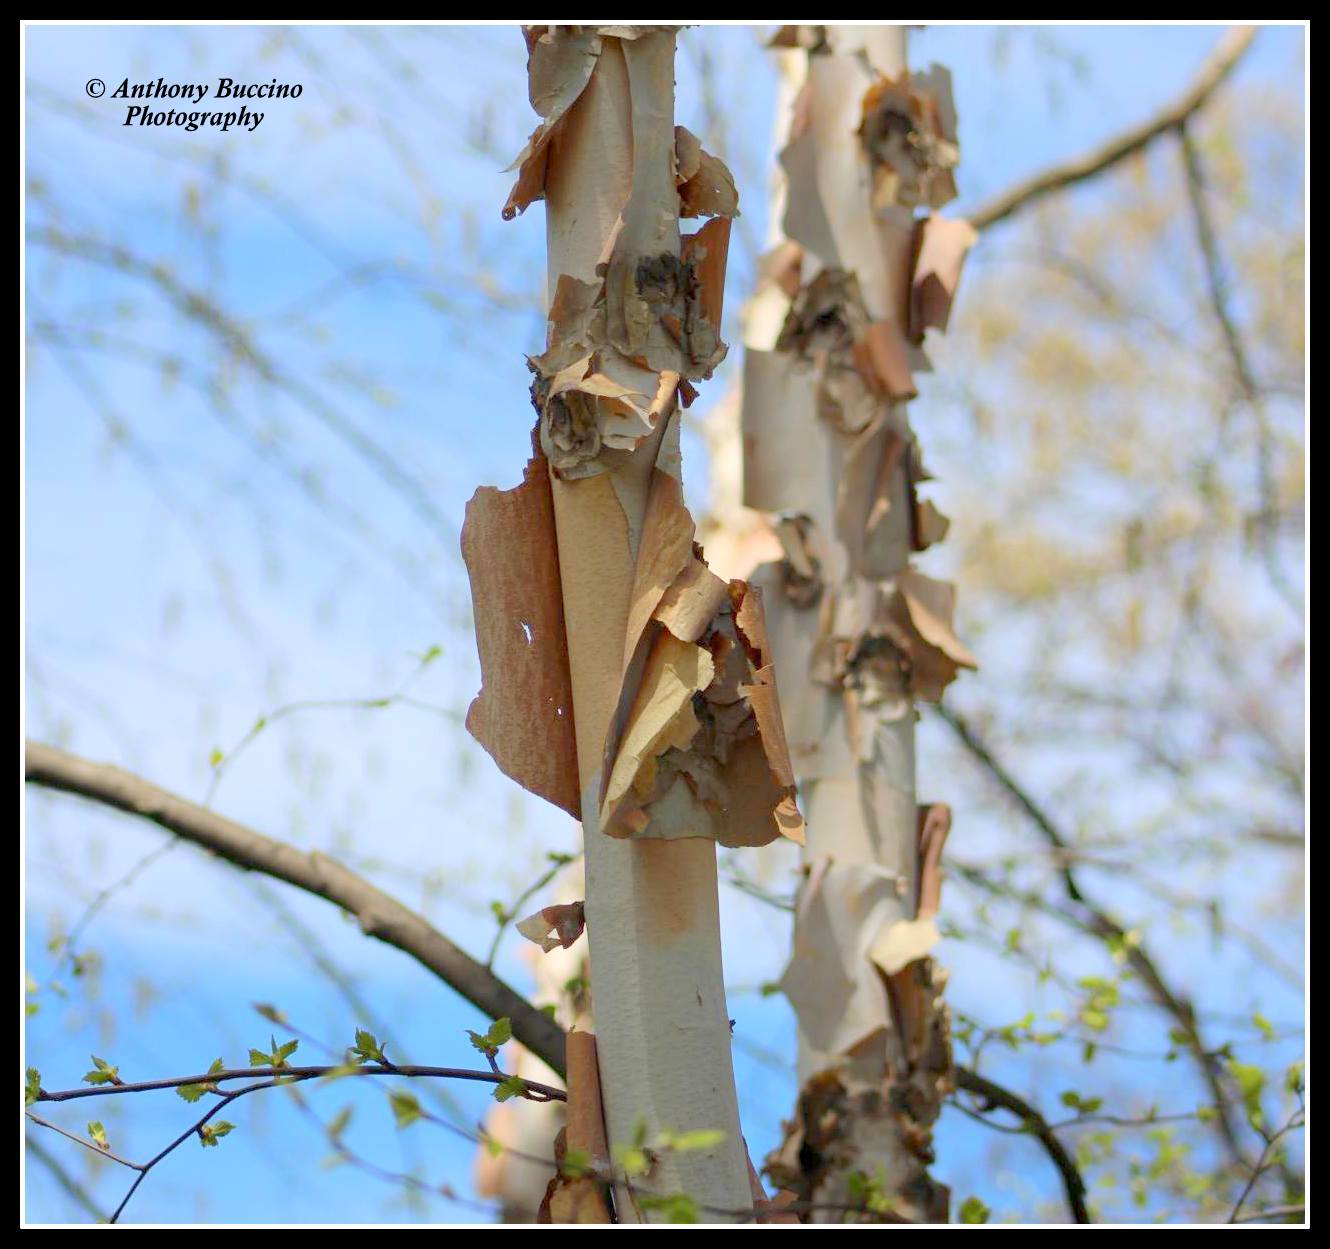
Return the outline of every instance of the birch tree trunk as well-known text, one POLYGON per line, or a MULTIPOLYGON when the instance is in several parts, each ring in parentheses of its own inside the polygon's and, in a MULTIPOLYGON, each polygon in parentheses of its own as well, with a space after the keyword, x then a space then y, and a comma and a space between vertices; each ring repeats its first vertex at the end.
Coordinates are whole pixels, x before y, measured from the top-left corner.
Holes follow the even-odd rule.
POLYGON ((484 684, 467 724, 508 774, 582 819, 592 1006, 608 1143, 620 1169, 616 1214, 622 1222, 653 1216, 657 1200, 684 1193, 710 1222, 752 1217, 753 1204, 737 1109, 721 960, 715 844, 760 846, 782 834, 802 839, 757 594, 708 572, 681 497, 677 406, 725 355, 718 335, 729 220, 738 210, 729 172, 673 121, 673 27, 527 27, 531 103, 543 119, 523 154, 505 217, 546 199, 550 312, 547 351, 531 360, 539 438, 522 487, 505 493, 481 490, 469 506, 463 544, 471 579, 484 684), (671 1134, 719 1131, 719 1144, 672 1147, 671 1134), (680 238, 679 217, 711 216, 697 233, 680 238))
POLYGON ((915 700, 936 698, 958 669, 974 662, 951 632, 952 588, 914 570, 910 557, 943 535, 946 522, 915 494, 925 475, 908 413, 925 325, 941 326, 972 232, 964 223, 915 218, 915 207, 936 208, 954 195, 955 133, 947 74, 909 75, 903 27, 785 27, 777 38, 791 106, 781 160, 786 182, 777 202, 785 233, 768 256, 764 282, 747 311, 743 419, 744 503, 770 515, 784 556, 755 575, 767 598, 792 757, 808 817, 807 874, 797 913, 794 950, 782 984, 798 1015, 800 1099, 786 1139, 767 1165, 776 1184, 812 1204, 867 1206, 870 1217, 945 1222, 948 1193, 928 1176, 932 1127, 950 1085, 950 1049, 941 975, 926 954, 937 936, 938 861, 950 818, 946 807, 920 808, 915 794, 915 700))

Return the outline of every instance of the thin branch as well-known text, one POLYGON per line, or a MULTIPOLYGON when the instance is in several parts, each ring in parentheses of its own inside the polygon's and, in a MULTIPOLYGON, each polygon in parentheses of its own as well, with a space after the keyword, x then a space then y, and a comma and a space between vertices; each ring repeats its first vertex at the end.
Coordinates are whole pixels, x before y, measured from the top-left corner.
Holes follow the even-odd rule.
MULTIPOLYGON (((60 1102, 92 1097, 164 1090, 190 1085, 207 1085, 233 1080, 279 1075, 284 1083, 293 1084, 324 1077, 391 1076, 410 1078, 438 1078, 499 1084, 510 1078, 509 1074, 494 1068, 488 1071, 446 1067, 392 1064, 359 1066, 333 1064, 329 1065, 234 1068, 208 1074, 161 1078, 154 1080, 73 1088, 51 1092, 40 1090, 36 1102, 60 1102)), ((558 1088, 523 1079, 526 1089, 539 1095, 533 1100, 566 1101, 566 1093, 558 1088)))
POLYGON ((982 231, 1047 195, 1067 188, 1112 167, 1183 123, 1205 105, 1251 45, 1256 33, 1256 27, 1238 25, 1225 34, 1188 89, 1178 99, 1138 125, 1080 157, 1055 166, 1021 182, 977 209, 968 219, 976 229, 982 231))
POLYGON ((29 1135, 25 1142, 27 1153, 45 1167, 62 1190, 72 1198, 74 1202, 99 1223, 106 1222, 108 1216, 95 1201, 84 1186, 68 1172, 61 1161, 45 1147, 35 1135, 29 1135))
POLYGON ((1224 264, 1220 256, 1218 238, 1206 198, 1206 181, 1200 154, 1184 120, 1177 125, 1197 243, 1203 258, 1210 303, 1232 365, 1235 380, 1254 417, 1257 428, 1257 466, 1260 509, 1258 516, 1261 549, 1272 585, 1288 606, 1301 617, 1303 607, 1280 565, 1276 548, 1274 520, 1277 512, 1277 502, 1272 451, 1272 436, 1261 387, 1257 381, 1231 309, 1224 264))
POLYGON ((1300 1106, 1279 1130, 1267 1136, 1261 1155, 1253 1168, 1228 1220, 1231 1225, 1239 1220, 1245 1203, 1262 1176, 1277 1165, 1276 1150, 1278 1143, 1284 1136, 1305 1126, 1305 1113, 1300 1106))
POLYGON ((509 1017, 518 1040, 561 1075, 564 1068, 564 1035, 557 1023, 440 933, 427 920, 341 864, 319 852, 304 853, 228 819, 112 765, 94 763, 45 744, 27 742, 24 774, 29 783, 76 795, 146 819, 244 869, 260 872, 330 901, 357 919, 364 932, 410 955, 493 1019, 509 1017))
POLYGON ((1264 1221, 1270 1219, 1286 1219, 1296 1216, 1301 1216, 1305 1218, 1305 1204, 1279 1206, 1257 1211, 1239 1216, 1231 1217, 1229 1221, 1234 1224, 1243 1224, 1264 1221))
POLYGON ((1062 1180, 1067 1202, 1076 1224, 1092 1223, 1086 1204, 1086 1185, 1075 1160, 1059 1140, 1045 1118, 1024 1099, 972 1070, 958 1065, 954 1071, 957 1088, 981 1098, 987 1107, 1006 1110, 1020 1119, 1026 1132, 1038 1140, 1048 1154, 1062 1180))
MULTIPOLYGON (((1216 1111, 1215 1124, 1230 1154, 1243 1168, 1251 1166, 1240 1144, 1232 1117, 1232 1106, 1217 1057, 1207 1049, 1199 1030, 1193 1003, 1169 986, 1141 940, 1128 938, 1127 930, 1097 905, 1086 898, 1070 863, 1064 863, 1059 872, 1068 898, 1073 905, 1075 922, 1093 935, 1120 948, 1158 1006, 1175 1020, 1186 1039, 1186 1044, 1210 1092, 1216 1111)), ((1031 821, 1055 850, 1067 851, 1071 845, 1050 816, 1018 782, 966 720, 952 709, 939 703, 935 710, 953 731, 958 739, 1031 821)))

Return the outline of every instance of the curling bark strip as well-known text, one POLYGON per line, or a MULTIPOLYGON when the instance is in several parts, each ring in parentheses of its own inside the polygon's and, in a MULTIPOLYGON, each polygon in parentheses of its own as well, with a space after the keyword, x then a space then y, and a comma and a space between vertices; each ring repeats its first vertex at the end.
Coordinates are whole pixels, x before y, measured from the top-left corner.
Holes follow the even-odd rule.
MULTIPOLYGON (((654 1194, 685 1193, 711 1210, 741 1210, 751 1204, 733 1077, 720 952, 715 844, 754 845, 803 836, 759 594, 741 581, 724 582, 708 570, 682 497, 678 409, 726 355, 719 331, 726 246, 738 199, 726 168, 673 120, 674 27, 527 27, 531 103, 542 120, 516 163, 517 179, 503 213, 510 218, 541 197, 546 203, 549 304, 547 349, 529 361, 538 426, 524 482, 514 491, 479 490, 468 508, 462 546, 471 577, 483 685, 467 724, 508 776, 580 817, 585 834, 586 900, 596 1044, 610 1152, 646 1135, 719 1128, 725 1141, 711 1150, 662 1152, 640 1187, 654 1194), (710 216, 700 230, 681 238, 680 216, 710 216)), ((643 1216, 632 1192, 620 1191, 615 1204, 621 1221, 643 1216)))
POLYGON ((908 72, 902 27, 786 27, 777 37, 785 69, 797 78, 781 159, 784 175, 783 230, 747 319, 743 409, 744 504, 769 515, 784 555, 752 578, 765 588, 792 760, 808 812, 807 876, 798 905, 793 955, 781 983, 799 1018, 801 1096, 785 1141, 767 1163, 772 1179, 804 1201, 834 1205, 863 1199, 864 1185, 910 1221, 945 1221, 948 1193, 928 1176, 932 1126, 951 1083, 951 1057, 941 975, 927 955, 937 937, 941 847, 951 820, 945 806, 919 807, 915 791, 915 701, 936 699, 960 669, 976 663, 952 630, 954 590, 913 568, 913 556, 944 536, 947 521, 915 493, 926 474, 908 415, 927 328, 943 329, 973 230, 934 211, 955 196, 956 132, 947 71, 908 72))

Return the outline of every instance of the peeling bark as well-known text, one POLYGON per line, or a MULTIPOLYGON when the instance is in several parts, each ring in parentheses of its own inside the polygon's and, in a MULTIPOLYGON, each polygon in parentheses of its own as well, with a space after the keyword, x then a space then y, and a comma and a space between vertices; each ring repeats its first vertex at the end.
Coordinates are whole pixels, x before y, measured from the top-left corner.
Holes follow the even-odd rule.
MULTIPOLYGON (((647 1133, 721 1129, 726 1139, 712 1150, 663 1151, 646 1177, 615 1192, 619 1220, 640 1219, 639 1193, 687 1193, 715 1218, 752 1208, 734 1087, 720 953, 715 845, 763 845, 780 836, 803 839, 758 592, 709 573, 681 494, 678 408, 726 355, 719 331, 729 220, 739 209, 729 172, 673 119, 673 27, 527 27, 532 104, 544 120, 519 158, 507 218, 538 198, 546 200, 550 306, 546 351, 530 360, 539 452, 519 489, 539 498, 532 474, 547 473, 550 509, 541 558, 524 557, 535 574, 556 568, 564 628, 561 651, 540 654, 551 671, 526 683, 482 691, 481 741, 511 776, 571 810, 563 792, 537 764, 564 751, 571 732, 586 865, 585 921, 589 942, 598 1062, 610 1152, 647 1133), (518 710, 564 666, 574 714, 521 718, 518 710), (681 237, 681 216, 712 216, 696 233, 681 237), (530 747, 550 734, 545 755, 530 747)), ((549 595, 491 589, 496 576, 469 559, 473 582, 498 609, 476 605, 480 652, 532 658, 513 646, 513 618, 549 595)), ((558 918, 543 914, 528 925, 535 940, 561 944, 558 918)), ((485 558, 523 568, 498 540, 485 548, 485 558)), ((491 515, 501 504, 491 498, 477 516, 491 515)))
POLYGON ((909 73, 902 27, 784 27, 777 37, 788 81, 783 153, 783 234, 763 265, 763 283, 748 311, 742 416, 744 504, 767 514, 783 555, 752 576, 766 594, 790 753, 808 816, 805 881, 797 910, 794 949, 782 983, 799 1019, 801 1095, 784 1143, 767 1162, 774 1182, 806 1203, 870 1206, 866 1220, 945 1222, 948 1193, 928 1175, 932 1128, 952 1081, 943 974, 933 964, 942 844, 951 820, 946 807, 918 808, 915 791, 915 701, 937 699, 958 671, 976 664, 953 630, 954 590, 914 569, 912 556, 943 538, 948 523, 916 490, 926 476, 906 406, 929 364, 922 350, 926 330, 944 328, 973 230, 933 213, 955 195, 956 129, 946 70, 909 73))

